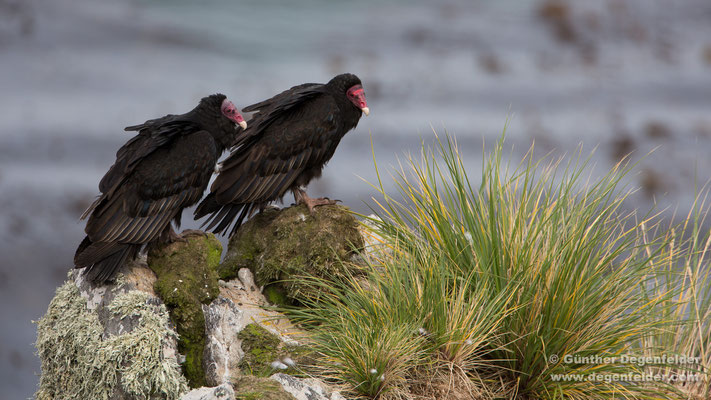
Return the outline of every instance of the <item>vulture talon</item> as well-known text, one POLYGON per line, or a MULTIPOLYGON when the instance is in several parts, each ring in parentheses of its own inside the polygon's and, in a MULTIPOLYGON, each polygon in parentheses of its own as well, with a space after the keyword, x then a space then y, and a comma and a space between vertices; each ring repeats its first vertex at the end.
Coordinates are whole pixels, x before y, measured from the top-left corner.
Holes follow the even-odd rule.
POLYGON ((187 240, 183 239, 180 235, 175 232, 171 226, 169 226, 167 232, 167 237, 165 240, 166 243, 171 244, 179 241, 183 242, 187 242, 187 240))

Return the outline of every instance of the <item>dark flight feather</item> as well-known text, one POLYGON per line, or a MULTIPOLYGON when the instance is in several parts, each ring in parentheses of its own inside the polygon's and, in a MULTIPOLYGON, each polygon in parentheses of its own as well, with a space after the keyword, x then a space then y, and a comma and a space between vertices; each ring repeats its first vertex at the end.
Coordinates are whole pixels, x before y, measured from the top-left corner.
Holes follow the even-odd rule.
POLYGON ((309 83, 293 87, 271 98, 244 108, 243 111, 256 111, 249 122, 249 127, 235 141, 231 154, 221 165, 220 173, 211 187, 211 192, 201 203, 195 211, 195 219, 210 215, 206 223, 207 227, 217 233, 225 232, 234 222, 234 230, 256 210, 264 208, 268 203, 282 198, 287 191, 297 189, 308 184, 314 178, 320 176, 322 169, 332 156, 342 137, 357 125, 362 113, 346 96, 346 90, 362 82, 353 74, 341 74, 326 84, 309 83))
POLYGON ((132 138, 118 150, 115 162, 99 183, 101 194, 81 217, 89 217, 85 230, 87 236, 80 245, 75 255, 76 268, 87 267, 84 273, 87 279, 96 285, 112 278, 118 268, 127 261, 135 258, 143 245, 154 242, 167 240, 172 231, 171 220, 178 223, 183 209, 193 205, 199 201, 210 180, 216 161, 223 150, 233 142, 240 129, 220 111, 225 96, 219 94, 203 98, 195 109, 183 115, 170 115, 125 128, 129 131, 138 131, 137 135, 132 138))

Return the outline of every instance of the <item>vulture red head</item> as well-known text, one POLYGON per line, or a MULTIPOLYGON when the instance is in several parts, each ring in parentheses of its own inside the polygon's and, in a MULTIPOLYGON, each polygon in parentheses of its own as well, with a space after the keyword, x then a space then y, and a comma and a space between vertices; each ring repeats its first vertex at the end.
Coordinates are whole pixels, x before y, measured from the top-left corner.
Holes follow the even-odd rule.
POLYGON ((349 100, 357 107, 361 109, 363 113, 367 116, 369 115, 369 109, 366 100, 364 90, 361 84, 357 84, 349 88, 346 93, 349 100))
POLYGON ((224 99, 221 106, 221 111, 223 115, 240 126, 243 130, 247 128, 247 124, 244 119, 242 115, 237 111, 237 109, 232 102, 227 99, 224 99))
POLYGON ((366 99, 364 90, 360 80, 356 75, 348 73, 344 73, 333 78, 326 86, 331 88, 334 94, 337 93, 345 93, 346 98, 357 108, 361 110, 366 116, 369 115, 369 110, 366 99))

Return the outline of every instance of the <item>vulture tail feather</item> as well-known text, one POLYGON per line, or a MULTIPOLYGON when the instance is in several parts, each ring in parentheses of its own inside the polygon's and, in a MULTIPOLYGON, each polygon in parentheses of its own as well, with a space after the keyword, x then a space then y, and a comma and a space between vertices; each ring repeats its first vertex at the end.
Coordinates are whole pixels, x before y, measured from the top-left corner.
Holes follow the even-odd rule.
POLYGON ((141 248, 141 244, 107 243, 100 242, 94 243, 87 236, 79 246, 75 255, 75 268, 87 267, 83 272, 84 277, 90 282, 95 285, 101 285, 113 277, 118 269, 126 263, 135 259, 141 248))

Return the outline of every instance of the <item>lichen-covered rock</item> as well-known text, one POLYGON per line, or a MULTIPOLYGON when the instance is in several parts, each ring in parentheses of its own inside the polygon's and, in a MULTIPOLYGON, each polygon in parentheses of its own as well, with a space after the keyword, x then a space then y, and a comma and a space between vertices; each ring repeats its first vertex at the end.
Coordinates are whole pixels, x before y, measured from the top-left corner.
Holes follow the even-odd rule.
MULTIPOLYGON (((201 398, 272 399, 295 399, 281 387, 281 382, 301 382, 305 386, 327 387, 314 379, 313 384, 300 380, 271 379, 266 377, 280 371, 304 377, 316 359, 305 341, 305 334, 294 327, 284 315, 263 306, 269 305, 250 270, 244 267, 232 271, 233 279, 219 280, 216 271, 221 250, 219 243, 213 236, 194 235, 187 240, 152 250, 148 257, 150 269, 144 257, 123 267, 114 282, 96 288, 84 280, 80 270, 73 271, 68 282, 60 287, 46 314, 38 323, 37 349, 42 363, 42 373, 37 399, 77 398, 122 400, 127 399, 178 399, 189 387, 208 384, 225 390, 205 389, 191 392, 185 399, 201 398), (233 398, 228 386, 235 387, 233 398)), ((350 246, 330 251, 330 255, 350 256, 350 246)), ((335 207, 336 216, 322 218, 352 218, 344 211, 335 207)), ((339 258, 332 259, 326 270, 342 266, 339 258)), ((298 227, 292 227, 286 236, 296 238, 298 227)), ((316 226, 327 221, 310 221, 312 235, 316 226)), ((341 245, 355 241, 351 238, 343 241, 341 245)), ((278 236, 285 232, 276 227, 278 236)), ((358 234, 357 229, 344 231, 358 234)))
POLYGON ((273 337, 291 347, 298 346, 297 340, 304 335, 292 325, 283 315, 271 310, 261 308, 268 303, 255 284, 251 272, 246 268, 239 271, 239 279, 234 279, 230 281, 220 281, 220 295, 211 303, 203 306, 206 324, 206 344, 203 365, 205 365, 206 379, 209 385, 218 385, 222 383, 232 382, 233 378, 243 373, 239 368, 245 353, 239 333, 250 324, 258 324, 273 337))
POLYGON ((300 378, 282 373, 271 375, 270 379, 280 383, 284 390, 292 395, 296 400, 346 400, 339 392, 329 390, 323 383, 316 379, 310 378, 300 378))
POLYGON ((205 378, 208 385, 218 385, 230 382, 234 374, 239 371, 239 364, 245 354, 240 345, 241 343, 236 334, 245 326, 244 312, 229 299, 220 296, 209 305, 203 305, 203 312, 205 316, 206 330, 206 344, 203 356, 203 364, 205 368, 205 378))
POLYGON ((205 346, 205 320, 201 305, 209 303, 219 295, 218 277, 216 270, 220 260, 222 248, 218 240, 211 234, 202 235, 201 234, 186 236, 186 241, 179 241, 151 250, 148 255, 148 266, 155 272, 157 279, 154 285, 155 291, 168 307, 172 320, 176 325, 179 336, 178 351, 186 357, 182 367, 191 387, 198 387, 207 385, 204 368, 202 363, 205 346))
POLYGON ((59 288, 46 313, 38 322, 38 333, 36 345, 42 369, 37 399, 176 399, 187 390, 187 383, 181 372, 177 357, 176 334, 169 320, 168 311, 161 301, 143 288, 150 287, 152 273, 145 274, 146 267, 136 264, 129 266, 128 271, 142 271, 131 274, 131 279, 117 279, 116 284, 93 288, 85 282, 78 271, 71 271, 69 280, 59 288))
POLYGON ((358 222, 344 206, 327 206, 317 207, 312 215, 304 205, 291 207, 281 210, 270 208, 258 214, 242 226, 230 240, 227 256, 218 269, 221 278, 227 280, 235 277, 241 268, 248 268, 253 271, 258 285, 265 288, 267 298, 277 303, 286 298, 296 300, 303 296, 314 296, 313 288, 290 281, 289 278, 297 276, 315 276, 333 280, 342 278, 352 273, 354 268, 350 262, 355 253, 354 249, 360 249, 363 245, 363 239, 358 228, 358 222))
POLYGON ((235 400, 235 393, 231 385, 227 384, 223 384, 215 387, 203 387, 192 390, 181 397, 180 400, 235 400))
POLYGON ((236 399, 241 400, 297 400, 277 382, 268 378, 259 377, 248 375, 236 378, 233 384, 236 399))

